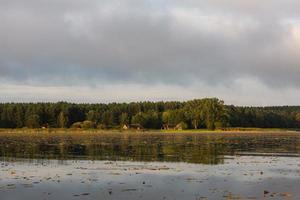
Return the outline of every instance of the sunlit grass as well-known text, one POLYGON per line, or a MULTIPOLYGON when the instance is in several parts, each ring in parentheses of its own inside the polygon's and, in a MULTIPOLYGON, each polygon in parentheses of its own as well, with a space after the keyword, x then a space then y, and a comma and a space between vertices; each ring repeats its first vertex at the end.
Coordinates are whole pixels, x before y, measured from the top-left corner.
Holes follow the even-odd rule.
POLYGON ((22 128, 18 129, 0 129, 0 136, 12 136, 29 137, 27 138, 34 137, 45 137, 49 136, 66 137, 64 136, 73 137, 103 135, 126 134, 222 134, 226 135, 231 133, 234 134, 239 134, 243 135, 250 134, 260 134, 277 133, 281 134, 288 133, 298 133, 298 131, 291 129, 267 128, 232 128, 211 130, 205 129, 200 129, 178 130, 127 130, 115 129, 111 130, 91 129, 62 129, 58 128, 42 129, 33 129, 22 128))

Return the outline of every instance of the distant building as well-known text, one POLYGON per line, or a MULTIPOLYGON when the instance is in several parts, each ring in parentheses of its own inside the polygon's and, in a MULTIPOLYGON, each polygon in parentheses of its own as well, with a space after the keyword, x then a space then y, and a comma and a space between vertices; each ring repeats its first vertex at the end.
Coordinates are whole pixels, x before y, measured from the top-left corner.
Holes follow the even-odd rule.
POLYGON ((166 130, 181 130, 185 129, 184 124, 185 123, 179 123, 175 125, 173 124, 168 124, 170 125, 165 124, 163 125, 163 129, 166 130))
POLYGON ((124 124, 122 128, 124 130, 128 130, 129 129, 129 125, 125 124, 124 124))
POLYGON ((122 126, 122 129, 126 130, 131 129, 141 130, 144 128, 139 124, 132 124, 128 125, 126 124, 122 126))

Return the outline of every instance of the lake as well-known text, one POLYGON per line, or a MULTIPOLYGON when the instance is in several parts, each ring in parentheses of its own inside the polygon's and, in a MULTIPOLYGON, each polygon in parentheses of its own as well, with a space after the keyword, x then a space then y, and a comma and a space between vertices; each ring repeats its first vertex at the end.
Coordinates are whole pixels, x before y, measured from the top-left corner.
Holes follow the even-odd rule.
POLYGON ((0 133, 0 200, 33 199, 92 199, 128 199, 132 200, 139 199, 191 199, 195 200, 210 199, 300 199, 300 133, 294 132, 274 132, 208 133, 197 133, 123 132, 83 133, 69 131, 65 133, 4 133, 0 133))

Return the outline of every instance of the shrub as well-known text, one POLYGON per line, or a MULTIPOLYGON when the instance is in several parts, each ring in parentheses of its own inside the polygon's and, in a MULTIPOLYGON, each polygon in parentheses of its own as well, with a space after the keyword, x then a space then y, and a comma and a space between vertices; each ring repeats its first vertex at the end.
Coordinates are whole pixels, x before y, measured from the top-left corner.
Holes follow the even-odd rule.
POLYGON ((83 122, 82 121, 82 126, 81 127, 85 129, 90 129, 95 128, 95 123, 91 121, 87 120, 83 122))
POLYGON ((82 128, 82 122, 76 122, 72 124, 71 128, 82 128))
POLYGON ((106 129, 107 128, 105 124, 98 124, 97 127, 97 129, 106 129))

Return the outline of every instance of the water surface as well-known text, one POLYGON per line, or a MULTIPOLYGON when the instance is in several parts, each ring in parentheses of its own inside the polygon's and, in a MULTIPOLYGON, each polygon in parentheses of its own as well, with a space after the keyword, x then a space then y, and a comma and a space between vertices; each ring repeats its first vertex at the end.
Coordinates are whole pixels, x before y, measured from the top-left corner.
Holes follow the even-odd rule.
POLYGON ((200 133, 168 134, 158 133, 135 133, 73 134, 54 134, 32 135, 26 138, 23 134, 17 135, 3 134, 0 138, 0 146, 1 165, 0 172, 0 199, 91 199, 211 199, 300 199, 300 135, 296 133, 269 133, 200 133))

